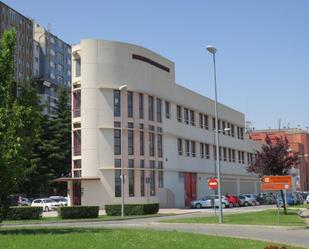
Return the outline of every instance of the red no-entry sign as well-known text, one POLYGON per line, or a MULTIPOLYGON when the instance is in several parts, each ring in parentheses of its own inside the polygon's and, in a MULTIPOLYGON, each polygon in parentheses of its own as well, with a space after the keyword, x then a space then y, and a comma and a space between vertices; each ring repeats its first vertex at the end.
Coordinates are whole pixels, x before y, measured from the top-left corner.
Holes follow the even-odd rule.
POLYGON ((208 185, 210 189, 216 189, 218 186, 218 181, 214 178, 212 178, 208 180, 208 185))

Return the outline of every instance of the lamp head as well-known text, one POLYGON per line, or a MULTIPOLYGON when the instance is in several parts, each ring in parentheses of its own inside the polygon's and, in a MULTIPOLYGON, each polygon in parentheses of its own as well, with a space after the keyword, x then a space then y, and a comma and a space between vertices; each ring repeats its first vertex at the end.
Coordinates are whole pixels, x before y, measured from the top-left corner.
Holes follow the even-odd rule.
POLYGON ((208 51, 212 54, 214 54, 218 51, 217 50, 214 46, 210 45, 206 47, 208 51))
POLYGON ((118 88, 121 92, 123 90, 127 90, 128 88, 128 86, 126 85, 122 85, 118 88))

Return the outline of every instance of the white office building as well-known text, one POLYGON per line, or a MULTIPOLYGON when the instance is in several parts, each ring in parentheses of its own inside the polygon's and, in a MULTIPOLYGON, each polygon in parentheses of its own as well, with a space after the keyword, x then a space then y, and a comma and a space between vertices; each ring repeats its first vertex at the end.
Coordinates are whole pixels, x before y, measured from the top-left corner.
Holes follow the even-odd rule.
MULTIPOLYGON (((82 40, 80 44, 72 47, 72 142, 73 146, 72 169, 72 178, 62 179, 67 182, 71 205, 103 205, 121 202, 121 184, 120 175, 122 162, 125 169, 125 203, 134 203, 159 202, 161 207, 187 207, 193 199, 211 194, 206 181, 215 175, 214 108, 214 101, 175 83, 175 68, 173 62, 143 47, 124 43, 100 40, 82 40)), ((260 147, 256 142, 246 139, 244 133, 245 119, 243 114, 220 103, 218 109, 219 120, 220 162, 222 173, 222 194, 257 193, 259 190, 258 180, 255 175, 247 173, 246 168, 256 150, 260 147)))

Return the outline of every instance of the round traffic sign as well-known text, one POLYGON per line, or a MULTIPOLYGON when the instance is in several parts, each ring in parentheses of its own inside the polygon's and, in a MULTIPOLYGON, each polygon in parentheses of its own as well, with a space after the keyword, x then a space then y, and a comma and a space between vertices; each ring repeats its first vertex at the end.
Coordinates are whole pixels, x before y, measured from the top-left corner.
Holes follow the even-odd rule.
POLYGON ((208 185, 210 189, 216 189, 218 186, 218 181, 214 178, 212 178, 208 180, 208 185))

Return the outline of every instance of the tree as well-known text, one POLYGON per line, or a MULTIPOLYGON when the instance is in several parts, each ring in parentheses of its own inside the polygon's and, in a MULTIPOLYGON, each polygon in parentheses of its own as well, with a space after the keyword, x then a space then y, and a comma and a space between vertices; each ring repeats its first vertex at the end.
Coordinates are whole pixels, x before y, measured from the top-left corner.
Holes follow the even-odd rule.
MULTIPOLYGON (((288 175, 290 170, 292 166, 296 166, 298 162, 298 156, 290 153, 290 146, 287 139, 284 139, 276 137, 273 144, 271 140, 267 135, 265 139, 265 144, 262 146, 261 151, 257 151, 256 154, 255 160, 248 166, 247 171, 252 172, 257 174, 261 177, 265 175, 288 175)), ((283 200, 285 213, 287 212, 286 209, 285 202, 283 200)), ((281 191, 282 201, 284 198, 283 191, 281 191)))
POLYGON ((36 139, 36 128, 38 123, 33 115, 33 108, 22 103, 17 99, 16 83, 14 81, 14 66, 15 40, 16 34, 14 30, 12 30, 3 32, 3 37, 0 42, 0 142, 0 222, 5 218, 10 204, 10 195, 15 192, 19 184, 23 181, 26 171, 26 166, 29 160, 34 142, 36 139), (29 130, 35 131, 30 133, 29 130))

